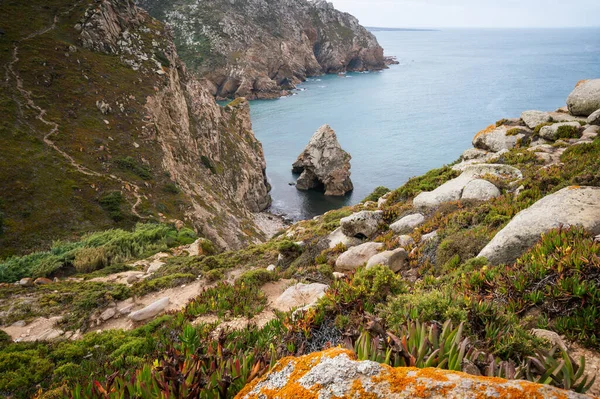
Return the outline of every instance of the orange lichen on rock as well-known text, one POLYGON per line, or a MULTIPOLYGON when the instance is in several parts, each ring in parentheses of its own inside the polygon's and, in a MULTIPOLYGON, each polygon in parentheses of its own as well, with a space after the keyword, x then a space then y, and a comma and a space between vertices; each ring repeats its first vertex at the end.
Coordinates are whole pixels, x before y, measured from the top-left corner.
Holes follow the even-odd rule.
POLYGON ((286 358, 264 377, 248 385, 236 398, 241 399, 375 399, 400 399, 417 398, 432 399, 453 398, 496 399, 500 398, 515 399, 582 399, 588 396, 526 381, 506 380, 501 378, 473 376, 465 373, 434 368, 395 368, 369 361, 357 361, 354 352, 338 348, 334 348, 298 358, 286 358))
POLYGON ((488 134, 492 132, 497 128, 495 124, 492 124, 487 127, 479 132, 475 135, 475 139, 483 135, 484 135, 488 134))
POLYGON ((588 80, 586 79, 584 80, 582 80, 578 81, 575 87, 578 87, 583 84, 587 82, 588 80))

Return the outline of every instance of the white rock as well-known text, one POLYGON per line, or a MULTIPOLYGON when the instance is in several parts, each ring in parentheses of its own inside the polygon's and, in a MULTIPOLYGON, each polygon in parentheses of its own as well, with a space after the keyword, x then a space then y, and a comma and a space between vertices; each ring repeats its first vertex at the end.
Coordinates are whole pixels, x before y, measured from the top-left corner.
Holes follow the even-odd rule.
POLYGON ((402 235, 397 238, 398 245, 403 248, 405 248, 409 246, 414 244, 415 241, 414 240, 411 236, 407 235, 402 235))
POLYGON ((462 194, 462 199, 468 199, 484 201, 500 196, 501 194, 500 190, 492 183, 486 180, 480 179, 476 179, 469 182, 465 187, 462 194))
POLYGON ((437 230, 430 233, 423 235, 422 234, 421 241, 423 243, 425 243, 432 240, 438 236, 437 230))
POLYGON ((363 211, 353 214, 340 220, 341 231, 348 237, 365 238, 369 238, 378 231, 381 222, 383 218, 383 211, 363 211))
POLYGON ((352 271, 366 263, 371 257, 378 253, 378 250, 383 247, 383 243, 368 242, 352 248, 351 248, 340 255, 336 261, 335 268, 339 271, 352 271))
POLYGON ((343 273, 337 272, 333 272, 333 275, 334 279, 338 280, 341 279, 345 278, 347 276, 343 273))
POLYGON ((561 226, 570 226, 581 225, 593 234, 600 234, 600 187, 567 187, 538 201, 528 208, 520 212, 484 247, 479 256, 486 257, 491 264, 497 264, 513 262, 540 239, 541 234, 561 226))
POLYGON ((402 217, 402 218, 390 225, 390 229, 394 231, 397 234, 403 234, 411 232, 417 227, 425 222, 425 217, 422 213, 417 213, 402 217))
POLYGON ((288 311, 295 308, 313 306, 326 292, 329 287, 328 285, 317 283, 307 284, 299 283, 286 289, 273 303, 273 307, 281 311, 288 311))
POLYGON ((399 248, 392 251, 384 251, 373 256, 368 260, 366 268, 369 269, 377 265, 381 265, 388 266, 393 272, 397 272, 403 269, 406 269, 408 265, 408 254, 404 248, 399 248))
POLYGON ((529 111, 525 111, 521 114, 521 118, 529 128, 533 129, 540 124, 545 123, 552 121, 552 118, 548 112, 538 111, 533 110, 529 111))
POLYGON ((272 264, 270 265, 266 268, 267 271, 272 272, 276 271, 276 266, 272 264))
POLYGON ((600 108, 600 79, 593 79, 579 82, 567 99, 567 104, 569 111, 572 115, 583 116, 587 117, 588 116, 600 108))
POLYGON ((155 316, 162 312, 168 306, 170 301, 168 297, 160 299, 142 309, 135 312, 129 314, 129 318, 134 321, 141 321, 146 320, 155 316))

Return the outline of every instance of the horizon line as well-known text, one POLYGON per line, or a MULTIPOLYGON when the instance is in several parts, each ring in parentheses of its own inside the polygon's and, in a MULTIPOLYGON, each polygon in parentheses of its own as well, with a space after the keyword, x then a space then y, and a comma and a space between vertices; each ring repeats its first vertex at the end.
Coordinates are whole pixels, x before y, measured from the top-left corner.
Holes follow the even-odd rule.
POLYGON ((528 27, 500 26, 493 27, 485 26, 449 26, 427 27, 391 27, 367 25, 363 25, 367 29, 395 30, 416 31, 437 31, 445 29, 508 29, 523 30, 546 29, 558 30, 563 29, 596 29, 600 28, 600 25, 571 26, 550 26, 528 27))

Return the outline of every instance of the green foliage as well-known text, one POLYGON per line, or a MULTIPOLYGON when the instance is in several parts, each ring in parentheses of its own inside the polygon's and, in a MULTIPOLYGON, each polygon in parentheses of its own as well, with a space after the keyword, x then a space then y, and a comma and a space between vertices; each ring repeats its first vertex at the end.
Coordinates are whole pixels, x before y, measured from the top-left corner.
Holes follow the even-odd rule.
POLYGON ((212 161, 206 156, 202 155, 201 158, 201 160, 202 164, 214 174, 217 174, 217 171, 212 161))
POLYGON ((535 135, 539 135, 540 132, 543 127, 552 125, 555 122, 547 122, 539 124, 534 128, 534 133, 535 135))
POLYGON ((220 318, 231 317, 240 317, 242 316, 250 318, 259 313, 263 310, 267 303, 266 297, 255 284, 246 284, 242 281, 238 281, 233 285, 224 282, 220 282, 215 286, 204 291, 186 306, 184 313, 188 318, 194 318, 210 314, 214 314, 220 318))
POLYGON ((506 132, 506 136, 515 136, 521 133, 522 130, 518 128, 513 128, 511 129, 510 129, 506 132))
POLYGON ((464 262, 476 256, 490 240, 490 235, 486 228, 477 227, 472 229, 461 230, 444 238, 436 250, 436 261, 438 268, 444 271, 450 271, 455 267, 464 262))
POLYGON ((247 285, 261 286, 268 282, 275 281, 277 277, 276 273, 271 272, 264 269, 256 269, 244 273, 236 279, 236 283, 243 283, 247 285))
POLYGON ((136 175, 144 180, 152 180, 152 174, 150 169, 147 165, 139 164, 134 158, 127 156, 129 157, 119 158, 114 161, 117 166, 123 170, 129 171, 136 175))
POLYGON ((558 139, 562 139, 577 138, 579 135, 579 128, 578 128, 574 126, 566 125, 562 125, 557 128, 557 134, 556 138, 558 139))
POLYGON ((387 187, 381 186, 379 186, 375 188, 373 192, 366 197, 362 202, 373 201, 377 202, 381 197, 390 191, 387 187))
POLYGON ((431 191, 451 179, 458 176, 458 172, 452 170, 451 166, 445 166, 441 168, 431 170, 419 177, 412 178, 403 186, 393 191, 388 200, 388 204, 392 204, 397 202, 404 201, 415 196, 423 191, 431 191))
POLYGON ((101 206, 110 216, 113 220, 117 222, 123 220, 124 217, 121 209, 124 202, 124 199, 120 191, 115 191, 106 194, 99 198, 99 202, 101 206))
POLYGON ((178 186, 174 183, 168 183, 164 185, 163 190, 164 192, 175 195, 180 193, 181 191, 178 186))
POLYGON ((148 278, 134 284, 132 288, 133 293, 137 296, 142 296, 149 293, 179 286, 193 281, 196 279, 196 275, 187 273, 176 273, 166 276, 148 278))
POLYGON ((380 308, 379 314, 389 315, 387 319, 391 326, 399 326, 411 320, 419 320, 422 322, 428 322, 444 320, 451 320, 456 323, 466 321, 468 316, 467 305, 462 298, 437 290, 430 291, 418 291, 414 293, 398 295, 388 302, 385 306, 380 308))

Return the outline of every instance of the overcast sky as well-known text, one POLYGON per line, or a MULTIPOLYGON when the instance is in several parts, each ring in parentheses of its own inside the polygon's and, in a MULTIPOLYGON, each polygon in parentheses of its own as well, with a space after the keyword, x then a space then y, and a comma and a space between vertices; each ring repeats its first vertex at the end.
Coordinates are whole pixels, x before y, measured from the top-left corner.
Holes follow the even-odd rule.
POLYGON ((560 27, 587 26, 600 26, 600 0, 441 0, 329 0, 339 9, 350 13, 359 18, 361 24, 366 26, 411 28, 428 27, 560 27))

